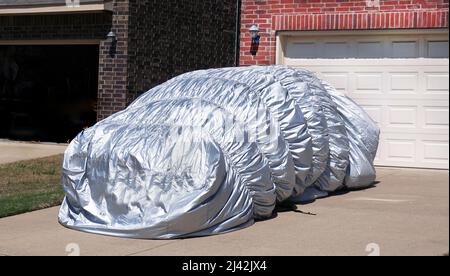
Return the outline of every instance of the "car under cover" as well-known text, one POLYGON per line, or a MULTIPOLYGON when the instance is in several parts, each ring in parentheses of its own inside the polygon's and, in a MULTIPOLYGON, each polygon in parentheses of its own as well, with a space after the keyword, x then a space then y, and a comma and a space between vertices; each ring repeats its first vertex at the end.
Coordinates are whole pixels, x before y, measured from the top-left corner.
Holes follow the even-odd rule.
POLYGON ((373 163, 377 151, 380 131, 373 120, 352 100, 309 71, 283 66, 251 66, 202 70, 187 73, 174 78, 146 92, 125 109, 82 131, 69 145, 64 156, 62 182, 66 195, 59 213, 59 222, 66 227, 86 232, 123 237, 149 239, 169 239, 213 235, 241 229, 252 225, 255 220, 270 218, 277 204, 309 202, 341 189, 365 188, 373 185, 376 175, 373 163))

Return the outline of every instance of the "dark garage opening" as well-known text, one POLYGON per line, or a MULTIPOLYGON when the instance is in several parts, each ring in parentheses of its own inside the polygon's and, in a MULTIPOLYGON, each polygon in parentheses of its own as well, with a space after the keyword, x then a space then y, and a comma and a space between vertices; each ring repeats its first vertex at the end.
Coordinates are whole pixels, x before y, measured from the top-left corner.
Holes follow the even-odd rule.
POLYGON ((60 45, 0 46, 0 138, 19 140, 55 142, 67 142, 84 128, 93 125, 96 121, 96 107, 98 83, 98 71, 99 49, 98 45, 60 45))

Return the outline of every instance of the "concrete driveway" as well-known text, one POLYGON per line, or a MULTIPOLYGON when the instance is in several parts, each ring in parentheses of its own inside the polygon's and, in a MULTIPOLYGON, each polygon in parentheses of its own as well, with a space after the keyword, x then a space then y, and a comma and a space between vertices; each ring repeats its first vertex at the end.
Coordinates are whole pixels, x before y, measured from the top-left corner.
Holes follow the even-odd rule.
POLYGON ((378 168, 378 182, 377 187, 322 199, 308 205, 298 206, 299 210, 317 215, 308 215, 293 211, 278 213, 277 217, 258 223, 246 229, 218 236, 181 240, 158 241, 122 239, 88 234, 66 229, 59 225, 56 219, 58 208, 53 208, 8 218, 0 219, 0 255, 65 255, 78 251, 82 255, 367 255, 371 252, 376 255, 442 255, 449 252, 449 171, 384 168, 378 168))
POLYGON ((15 142, 7 140, 0 140, 0 164, 2 164, 25 160, 45 157, 60 154, 64 152, 67 147, 67 144, 38 143, 15 142))

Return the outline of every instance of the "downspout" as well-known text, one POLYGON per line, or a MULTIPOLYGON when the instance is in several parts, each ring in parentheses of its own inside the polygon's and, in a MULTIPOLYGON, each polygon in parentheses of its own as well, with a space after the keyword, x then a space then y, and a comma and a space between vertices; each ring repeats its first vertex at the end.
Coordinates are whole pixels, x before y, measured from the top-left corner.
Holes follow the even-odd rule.
POLYGON ((239 66, 240 50, 240 31, 241 27, 240 25, 241 19, 240 21, 241 13, 241 0, 236 0, 236 15, 235 38, 235 66, 237 67, 239 66))

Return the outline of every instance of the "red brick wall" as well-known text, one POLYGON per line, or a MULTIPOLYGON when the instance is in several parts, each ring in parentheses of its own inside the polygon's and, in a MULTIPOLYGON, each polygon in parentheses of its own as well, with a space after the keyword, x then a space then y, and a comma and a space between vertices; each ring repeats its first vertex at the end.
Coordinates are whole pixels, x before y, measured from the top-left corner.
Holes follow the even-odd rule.
POLYGON ((275 63, 276 31, 292 31, 297 30, 308 31, 331 30, 401 29, 434 28, 448 28, 448 12, 449 0, 379 0, 379 6, 373 7, 369 6, 366 0, 242 0, 240 65, 271 64, 275 63), (259 50, 256 56, 249 54, 251 41, 248 30, 252 24, 258 24, 261 31, 261 40, 259 50))

